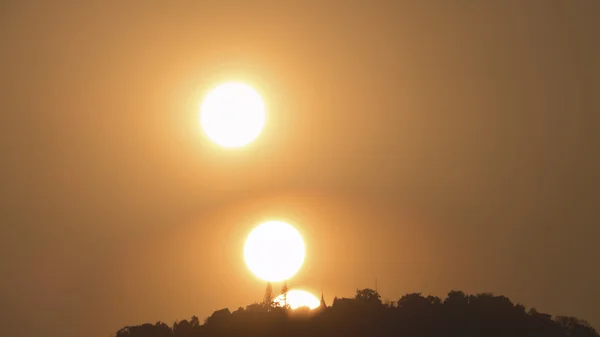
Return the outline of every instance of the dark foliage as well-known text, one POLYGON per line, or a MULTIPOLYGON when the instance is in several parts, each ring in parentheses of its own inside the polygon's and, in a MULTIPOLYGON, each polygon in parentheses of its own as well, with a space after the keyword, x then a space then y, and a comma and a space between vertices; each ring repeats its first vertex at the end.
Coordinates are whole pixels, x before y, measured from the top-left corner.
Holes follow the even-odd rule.
POLYGON ((526 311, 525 307, 519 304, 513 304, 508 298, 485 293, 474 295, 467 295, 459 291, 451 291, 445 300, 430 296, 425 297, 418 293, 404 295, 397 301, 383 304, 378 293, 371 289, 357 290, 355 298, 336 298, 330 308, 322 306, 317 309, 300 308, 293 311, 278 307, 266 307, 262 304, 253 304, 231 312, 227 309, 216 311, 200 325, 197 317, 193 317, 191 321, 183 320, 170 327, 163 323, 149 324, 124 328, 117 332, 116 337, 209 337, 226 336, 297 337, 302 336, 321 337, 342 336, 347 337, 362 336, 451 337, 599 337, 598 333, 584 321, 571 317, 562 316, 553 318, 549 315, 540 313, 533 309, 526 311))

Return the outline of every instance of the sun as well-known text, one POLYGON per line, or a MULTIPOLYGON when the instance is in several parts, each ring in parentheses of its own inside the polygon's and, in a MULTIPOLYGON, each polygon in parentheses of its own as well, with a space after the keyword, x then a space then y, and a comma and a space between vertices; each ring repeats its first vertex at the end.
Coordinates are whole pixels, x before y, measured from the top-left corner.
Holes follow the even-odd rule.
POLYGON ((264 104, 260 95, 251 87, 243 83, 232 82, 221 84, 210 91, 204 100, 200 108, 200 122, 204 131, 211 140, 220 145, 227 148, 234 148, 241 147, 248 144, 258 137, 265 124, 266 117, 264 104))
POLYGON ((282 281, 290 278, 299 270, 304 261, 305 253, 305 246, 301 235, 294 227, 284 222, 278 221, 270 221, 262 224, 257 227, 251 232, 246 240, 244 248, 244 258, 248 267, 256 276, 265 281, 276 282, 282 281))
MULTIPOLYGON (((287 303, 291 309, 296 309, 300 307, 309 307, 310 309, 314 309, 320 306, 320 300, 312 294, 306 291, 300 290, 290 290, 287 294, 287 303)), ((284 299, 283 295, 279 295, 279 296, 275 298, 274 302, 278 303, 280 306, 284 306, 284 299)))

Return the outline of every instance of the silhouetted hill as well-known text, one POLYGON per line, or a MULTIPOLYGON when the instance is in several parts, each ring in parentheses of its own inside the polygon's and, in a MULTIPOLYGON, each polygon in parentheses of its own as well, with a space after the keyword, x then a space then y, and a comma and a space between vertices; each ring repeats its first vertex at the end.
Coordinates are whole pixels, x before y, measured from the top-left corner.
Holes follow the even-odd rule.
POLYGON ((513 304, 507 297, 488 294, 467 295, 459 291, 451 291, 445 299, 430 296, 425 297, 418 293, 404 295, 398 301, 383 304, 377 292, 371 289, 358 290, 354 298, 336 298, 330 307, 322 306, 317 309, 311 310, 304 308, 293 310, 256 303, 231 312, 227 309, 216 311, 201 324, 197 317, 177 322, 171 327, 161 322, 123 328, 117 332, 116 337, 206 337, 229 336, 295 337, 304 336, 318 337, 347 336, 465 337, 599 337, 598 333, 586 322, 573 317, 552 317, 532 309, 528 310, 520 304, 513 304))

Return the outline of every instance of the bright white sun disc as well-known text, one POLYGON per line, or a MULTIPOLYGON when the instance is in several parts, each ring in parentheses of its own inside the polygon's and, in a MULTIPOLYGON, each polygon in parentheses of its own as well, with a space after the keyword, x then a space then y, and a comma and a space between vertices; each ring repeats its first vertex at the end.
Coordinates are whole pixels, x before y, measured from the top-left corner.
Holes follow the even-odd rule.
POLYGON ((200 108, 200 122, 204 131, 211 140, 224 147, 233 148, 244 146, 251 142, 259 135, 265 124, 266 117, 264 104, 260 95, 251 87, 245 84, 232 82, 219 85, 208 93, 200 108))
POLYGON ((270 221, 262 224, 257 227, 249 234, 244 247, 244 259, 249 269, 258 277, 266 281, 277 282, 288 279, 294 275, 300 268, 304 261, 305 253, 305 246, 302 238, 299 232, 293 227, 286 223, 278 221, 270 221))

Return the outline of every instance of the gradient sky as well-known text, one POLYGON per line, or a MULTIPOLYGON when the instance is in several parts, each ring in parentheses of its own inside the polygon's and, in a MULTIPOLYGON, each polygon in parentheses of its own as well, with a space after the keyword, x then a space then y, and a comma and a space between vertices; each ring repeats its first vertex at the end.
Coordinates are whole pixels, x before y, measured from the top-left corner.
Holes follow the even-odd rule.
POLYGON ((126 325, 204 317, 223 307, 234 309, 262 299, 265 284, 247 270, 242 260, 243 240, 255 224, 271 217, 290 221, 305 235, 307 262, 289 285, 319 293, 322 287, 329 304, 334 296, 352 296, 357 288, 374 287, 376 277, 382 298, 395 300, 408 291, 443 296, 451 289, 501 294, 540 311, 584 318, 600 329, 600 247, 599 63, 600 0, 411 1, 265 1, 111 2, 12 1, 0 2, 1 171, 0 214, 0 334, 8 336, 107 337, 126 325), (268 125, 254 144, 240 150, 224 151, 208 141, 198 125, 198 106, 208 88, 225 80, 241 80, 261 91, 268 108, 268 125))

